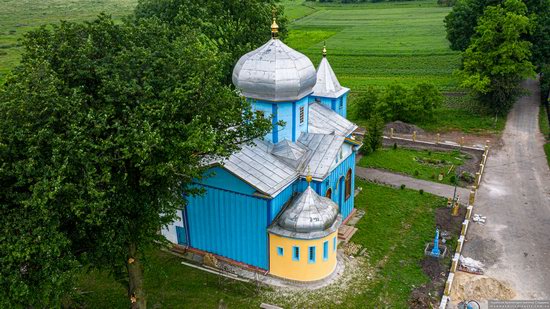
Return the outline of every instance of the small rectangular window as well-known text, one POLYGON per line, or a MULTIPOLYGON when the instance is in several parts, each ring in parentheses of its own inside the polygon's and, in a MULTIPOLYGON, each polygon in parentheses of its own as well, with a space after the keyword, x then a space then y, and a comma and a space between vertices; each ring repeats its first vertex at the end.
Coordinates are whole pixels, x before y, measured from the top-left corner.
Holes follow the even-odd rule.
POLYGON ((299 247, 293 246, 293 254, 292 259, 295 261, 299 261, 300 257, 300 251, 299 247))
POLYGON ((305 117, 304 112, 305 114, 304 107, 305 106, 301 106, 300 109, 300 124, 304 123, 305 117))
POLYGON ((337 246, 337 240, 335 236, 333 239, 333 252, 336 252, 337 246))
POLYGON ((328 251, 329 249, 328 245, 328 241, 324 241, 323 246, 323 260, 328 260, 328 251))
POLYGON ((339 102, 340 104, 340 109, 344 108, 343 107, 343 98, 340 98, 339 102))
POLYGON ((315 263, 316 261, 316 248, 315 246, 311 246, 309 247, 309 251, 308 262, 311 263, 315 263))
POLYGON ((279 256, 283 256, 284 254, 284 249, 281 247, 277 247, 277 253, 279 256))

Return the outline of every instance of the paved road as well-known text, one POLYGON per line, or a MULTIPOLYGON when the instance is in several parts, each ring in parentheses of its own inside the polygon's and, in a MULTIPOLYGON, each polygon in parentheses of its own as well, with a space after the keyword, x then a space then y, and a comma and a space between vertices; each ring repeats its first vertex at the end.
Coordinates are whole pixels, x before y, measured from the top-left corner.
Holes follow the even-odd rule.
POLYGON ((503 147, 490 154, 481 187, 478 192, 474 212, 487 216, 487 225, 474 224, 469 231, 463 254, 485 262, 488 268, 486 274, 495 279, 508 282, 517 293, 516 299, 550 299, 550 173, 543 150, 543 137, 538 128, 539 87, 537 81, 531 80, 524 83, 524 87, 531 91, 531 95, 523 97, 518 101, 510 113, 503 134, 503 147))
MULTIPOLYGON (((454 190, 454 186, 447 185, 423 180, 418 179, 407 176, 370 168, 367 168, 356 166, 356 175, 362 178, 386 184, 398 186, 405 184, 407 188, 418 190, 422 189, 426 192, 447 198, 453 197, 454 190)), ((461 201, 466 203, 469 196, 469 190, 461 187, 457 187, 457 193, 460 194, 461 201)))

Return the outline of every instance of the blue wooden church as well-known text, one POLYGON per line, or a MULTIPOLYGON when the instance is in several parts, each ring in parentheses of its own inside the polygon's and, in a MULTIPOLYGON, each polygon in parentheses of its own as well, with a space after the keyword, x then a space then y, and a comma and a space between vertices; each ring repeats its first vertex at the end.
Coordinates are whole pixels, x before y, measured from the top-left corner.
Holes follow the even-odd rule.
MULTIPOLYGON (((290 48, 277 38, 278 27, 274 19, 272 27, 272 39, 257 49, 242 56, 234 68, 233 83, 245 98, 251 102, 252 108, 267 117, 272 116, 273 130, 262 139, 257 139, 252 146, 246 145, 227 160, 212 163, 209 173, 214 175, 196 184, 205 188, 205 195, 189 198, 187 207, 178 212, 180 219, 162 230, 163 235, 172 242, 199 252, 211 253, 225 259, 268 271, 273 268, 274 256, 288 257, 288 261, 307 261, 306 265, 312 265, 335 258, 337 227, 350 216, 354 208, 355 155, 360 145, 352 134, 358 127, 346 119, 348 89, 340 85, 326 57, 326 49, 323 49, 323 57, 316 71, 308 57, 290 48), (270 233, 276 233, 287 245, 270 246, 270 233), (323 242, 313 245, 303 242, 318 240, 323 242), (291 244, 295 237, 303 247, 291 244), (285 225, 278 222, 285 216, 285 225), (282 119, 284 126, 277 125, 282 119)), ((302 280, 300 275, 276 275, 292 279, 306 281, 324 277, 311 275, 302 280)), ((330 265, 325 272, 329 275, 335 265, 330 265)))

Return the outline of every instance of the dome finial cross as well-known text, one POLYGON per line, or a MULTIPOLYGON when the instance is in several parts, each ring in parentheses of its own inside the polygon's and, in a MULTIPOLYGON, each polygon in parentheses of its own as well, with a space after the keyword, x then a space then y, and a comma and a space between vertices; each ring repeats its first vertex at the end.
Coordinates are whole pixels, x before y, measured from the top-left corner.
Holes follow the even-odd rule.
POLYGON ((272 37, 273 39, 277 39, 278 35, 278 31, 279 27, 277 23, 276 22, 276 12, 277 12, 275 7, 273 7, 272 14, 273 16, 271 28, 272 37))

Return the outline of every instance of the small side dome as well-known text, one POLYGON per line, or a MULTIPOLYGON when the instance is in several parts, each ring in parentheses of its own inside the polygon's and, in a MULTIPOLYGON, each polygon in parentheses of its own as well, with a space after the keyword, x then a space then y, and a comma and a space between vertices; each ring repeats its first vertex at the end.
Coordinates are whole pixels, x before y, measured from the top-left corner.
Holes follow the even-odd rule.
POLYGON ((302 239, 307 239, 320 238, 328 235, 337 230, 341 222, 341 217, 338 213, 338 206, 330 199, 318 195, 309 185, 306 190, 297 197, 281 215, 275 224, 270 228, 270 232, 283 236, 302 239))
POLYGON ((287 46, 280 40, 273 38, 265 44, 257 49, 246 54, 239 59, 233 71, 232 79, 235 86, 240 90, 242 95, 248 98, 277 102, 286 101, 296 101, 312 93, 317 78, 315 69, 309 58, 287 46))

